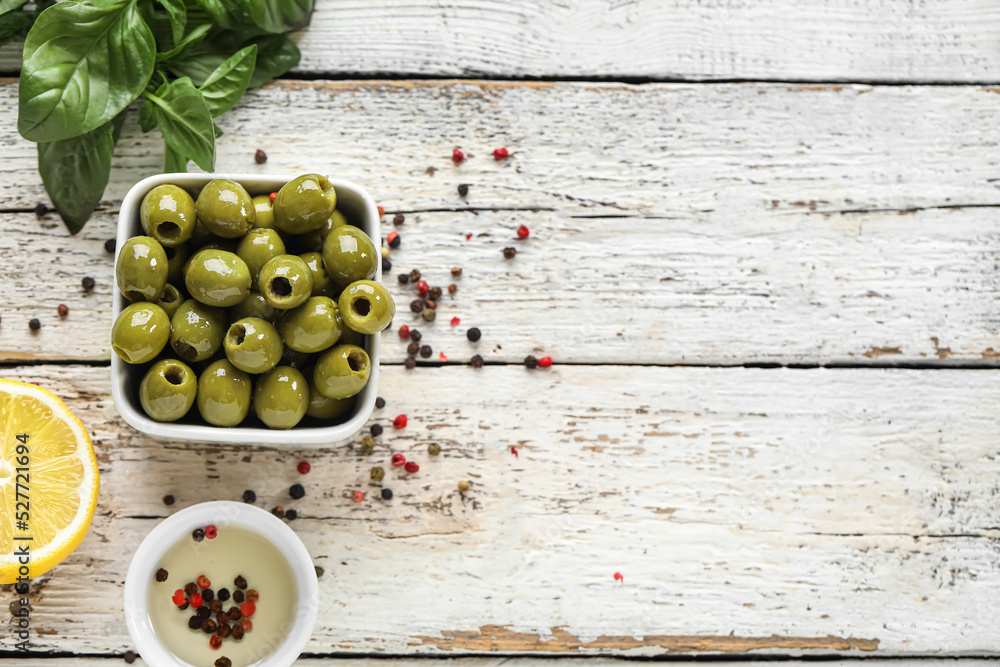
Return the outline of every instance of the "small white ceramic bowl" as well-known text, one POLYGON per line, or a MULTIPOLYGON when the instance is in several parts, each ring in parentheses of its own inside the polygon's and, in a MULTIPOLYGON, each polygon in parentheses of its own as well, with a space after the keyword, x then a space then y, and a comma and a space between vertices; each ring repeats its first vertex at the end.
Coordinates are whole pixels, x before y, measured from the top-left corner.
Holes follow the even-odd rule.
POLYGON ((147 610, 149 584, 164 554, 181 539, 188 538, 194 529, 208 525, 237 527, 255 532, 270 541, 288 561, 296 582, 298 603, 291 631, 272 653, 253 667, 286 667, 294 662, 311 638, 318 613, 318 583, 312 559, 298 536, 282 521, 263 509, 247 504, 228 501, 212 501, 191 506, 162 521, 144 539, 133 556, 124 584, 124 605, 126 625, 135 647, 147 665, 158 667, 191 667, 188 663, 178 659, 155 635, 147 610))
MULTIPOLYGON (((379 338, 378 334, 366 336, 366 350, 372 363, 368 384, 358 395, 352 412, 343 423, 326 426, 298 426, 290 430, 278 431, 261 426, 216 427, 203 423, 165 423, 152 420, 144 412, 138 399, 138 390, 144 366, 134 366, 125 362, 115 354, 111 354, 112 393, 115 404, 126 422, 139 431, 161 439, 226 443, 261 444, 276 446, 331 445, 348 440, 360 430, 371 415, 377 394, 379 362, 379 338)), ((216 178, 226 178, 242 184, 252 196, 274 192, 298 175, 192 174, 173 173, 156 175, 143 179, 131 188, 124 199, 120 210, 117 237, 117 248, 121 248, 128 239, 144 233, 139 218, 140 205, 145 194, 155 186, 163 184, 174 184, 188 190, 194 197, 206 183, 216 178)), ((329 178, 337 193, 337 208, 367 233, 374 243, 378 254, 376 280, 381 281, 381 242, 377 206, 365 190, 350 181, 329 178)), ((115 283, 112 322, 128 303, 115 283)), ((197 414, 196 405, 191 412, 197 414)))

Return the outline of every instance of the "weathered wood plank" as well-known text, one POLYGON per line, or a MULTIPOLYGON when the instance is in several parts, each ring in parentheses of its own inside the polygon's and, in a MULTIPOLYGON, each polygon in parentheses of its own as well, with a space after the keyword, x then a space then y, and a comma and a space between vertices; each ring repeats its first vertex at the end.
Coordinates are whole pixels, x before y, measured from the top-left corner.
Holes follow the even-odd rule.
MULTIPOLYGON (((555 663, 552 658, 531 657, 527 658, 513 657, 473 658, 429 658, 398 658, 393 662, 401 667, 419 667, 429 665, 436 667, 550 667, 555 663)), ((955 661, 951 659, 915 658, 910 660, 847 659, 824 661, 830 667, 955 667, 955 661)), ((380 667, 385 664, 385 658, 326 658, 306 657, 295 661, 295 667, 380 667)), ((111 664, 120 667, 121 657, 103 658, 34 658, 29 664, 33 667, 105 667, 111 664)), ((629 667, 631 661, 622 659, 591 657, 584 663, 589 667, 629 667)), ((996 667, 997 660, 969 658, 962 660, 961 667, 996 667)), ((811 661, 782 660, 782 664, 791 667, 811 667, 811 661)), ((712 661, 719 667, 740 667, 744 661, 720 661, 712 661)), ((677 665, 687 661, 662 660, 663 665, 677 665)), ((138 666, 145 664, 140 658, 134 664, 138 666)))
POLYGON ((94 526, 80 550, 33 589, 37 649, 107 654, 129 648, 119 609, 123 574, 132 551, 157 518, 170 513, 159 497, 173 492, 178 508, 206 499, 237 498, 250 486, 263 506, 295 507, 301 516, 293 525, 325 573, 321 580, 322 612, 309 653, 378 651, 393 654, 440 654, 495 651, 579 655, 734 652, 787 653, 876 651, 888 655, 993 654, 1000 650, 992 612, 1000 600, 997 517, 1000 450, 994 437, 998 378, 993 371, 691 369, 638 367, 564 367, 532 372, 517 367, 443 368, 408 374, 400 368, 384 368, 382 424, 401 411, 410 415, 407 429, 383 433, 373 456, 361 456, 351 447, 302 451, 153 442, 126 428, 109 400, 107 368, 42 365, 7 369, 3 375, 41 382, 63 396, 93 432, 102 472, 101 504, 94 526), (367 469, 399 450, 422 465, 416 476, 388 474, 395 500, 351 503, 350 489, 367 489, 367 469), (307 485, 306 498, 291 502, 286 488, 296 481, 307 485), (442 442, 444 453, 432 461, 423 451, 430 440, 442 442), (313 463, 309 477, 294 472, 303 457, 313 463), (460 478, 473 484, 464 496, 455 489, 460 478))
MULTIPOLYGON (((517 77, 641 77, 702 80, 743 79, 951 82, 996 81, 1000 58, 1000 14, 994 4, 979 0, 956 0, 916 5, 906 0, 875 0, 851 4, 805 3, 783 0, 747 3, 706 3, 695 0, 638 0, 625 3, 602 0, 574 0, 559 3, 497 2, 490 0, 440 0, 433 2, 370 0, 361 4, 344 0, 319 1, 311 26, 296 37, 304 56, 296 71, 319 76, 390 74, 404 75, 517 77)), ((0 71, 19 70, 19 47, 12 46, 0 51, 0 71)))
MULTIPOLYGON (((995 363, 1000 349, 994 267, 1000 236, 995 217, 1000 159, 987 147, 1000 141, 995 93, 986 89, 742 86, 514 85, 470 82, 332 83, 285 82, 252 94, 251 103, 224 117, 218 169, 287 172, 323 168, 363 184, 392 212, 407 211, 402 247, 391 255, 397 269, 421 268, 434 282, 447 286, 450 266, 464 266, 458 293, 436 324, 432 345, 455 360, 466 360, 474 351, 461 337, 466 326, 477 325, 489 334, 477 348, 490 360, 518 361, 531 352, 551 354, 560 361, 650 363, 995 363), (515 150, 512 160, 497 164, 487 151, 502 142, 515 150), (457 142, 473 156, 457 169, 448 157, 457 142), (249 164, 257 145, 271 153, 267 166, 249 164), (534 231, 530 241, 515 242, 513 231, 522 222, 534 231), (501 259, 501 248, 516 244, 521 253, 512 262, 501 259), (317 118, 336 118, 327 135, 316 133, 317 118), (458 182, 473 183, 465 201, 455 191, 458 182), (447 326, 452 314, 463 319, 457 330, 447 326)), ((98 215, 79 238, 68 239, 53 215, 39 223, 31 213, 2 213, 1 263, 11 285, 3 304, 0 355, 6 359, 106 359, 111 262, 101 243, 113 234, 113 211, 130 184, 157 169, 161 149, 130 123, 121 145, 104 215, 98 215), (98 278, 94 295, 84 296, 78 287, 85 274, 98 278), (71 319, 59 325, 52 314, 60 301, 71 307, 71 319), (36 315, 44 320, 41 334, 30 336, 25 322, 36 315), (75 332, 53 346, 51 336, 75 332)), ((13 83, 0 88, 0 148, 7 157, 0 165, 0 209, 30 209, 43 197, 31 146, 13 133, 13 83)), ((387 361, 401 361, 404 347, 393 341, 385 346, 387 361)), ((396 288, 404 322, 409 296, 396 288)))

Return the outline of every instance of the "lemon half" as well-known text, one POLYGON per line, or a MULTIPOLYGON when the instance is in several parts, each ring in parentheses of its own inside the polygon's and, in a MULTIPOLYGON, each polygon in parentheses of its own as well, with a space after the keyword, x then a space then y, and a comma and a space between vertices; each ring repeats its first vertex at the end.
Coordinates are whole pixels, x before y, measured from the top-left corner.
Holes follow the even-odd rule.
POLYGON ((90 526, 95 511, 99 488, 98 466, 90 438, 83 425, 59 398, 50 392, 35 385, 0 378, 0 584, 15 583, 22 574, 20 558, 24 544, 28 549, 28 576, 33 578, 47 572, 64 560, 83 540, 90 526))

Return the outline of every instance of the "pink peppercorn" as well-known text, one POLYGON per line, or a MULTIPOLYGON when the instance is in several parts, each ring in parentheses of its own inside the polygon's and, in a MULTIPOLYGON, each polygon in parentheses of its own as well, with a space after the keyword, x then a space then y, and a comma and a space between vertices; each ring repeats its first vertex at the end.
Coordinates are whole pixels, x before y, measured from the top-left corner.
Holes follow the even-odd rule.
POLYGON ((493 153, 495 160, 501 160, 506 159, 509 155, 508 149, 504 147, 501 147, 494 150, 493 153))
POLYGON ((451 326, 458 326, 460 323, 460 318, 456 316, 452 318, 450 322, 451 326))
POLYGON ((401 414, 396 417, 393 421, 394 428, 399 429, 406 427, 407 423, 407 418, 405 414, 401 414))
POLYGON ((419 465, 412 461, 410 461, 405 464, 405 468, 406 472, 411 473, 415 473, 419 471, 419 465))
POLYGON ((550 367, 552 364, 552 360, 550 356, 546 356, 538 359, 538 367, 550 367))
POLYGON ((301 461, 297 466, 297 470, 299 473, 304 475, 309 473, 311 469, 311 465, 306 461, 301 461))
POLYGON ((517 236, 522 239, 527 238, 530 234, 530 230, 525 226, 523 225, 518 227, 517 232, 517 236))
POLYGON ((398 335, 401 340, 407 340, 410 336, 410 330, 407 324, 402 324, 398 331, 398 335))
POLYGON ((455 164, 459 164, 464 161, 465 157, 463 152, 458 149, 454 149, 452 155, 452 160, 455 164))
POLYGON ((393 455, 391 459, 391 463, 393 467, 401 467, 406 464, 406 460, 405 455, 398 453, 393 455))
POLYGON ((353 502, 358 503, 362 502, 364 500, 365 496, 364 492, 359 490, 354 490, 351 494, 351 498, 353 502))

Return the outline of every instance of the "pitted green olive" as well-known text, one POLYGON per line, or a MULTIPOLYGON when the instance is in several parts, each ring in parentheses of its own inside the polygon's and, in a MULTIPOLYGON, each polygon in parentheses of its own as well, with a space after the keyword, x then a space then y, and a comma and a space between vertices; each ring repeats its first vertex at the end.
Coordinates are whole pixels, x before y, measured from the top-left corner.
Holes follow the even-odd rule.
POLYGON ((291 234, 302 234, 320 228, 330 217, 335 209, 337 197, 335 188, 328 179, 317 174, 307 174, 298 177, 284 185, 278 192, 273 203, 274 223, 276 228, 291 234))
POLYGON ((350 284, 339 296, 339 307, 341 316, 348 327, 361 333, 372 334, 379 332, 386 328, 395 315, 395 309, 394 302, 387 289, 380 283, 369 280, 361 280, 350 284))
POLYGON ((245 262, 236 254, 221 250, 208 249, 197 252, 191 259, 185 275, 185 285, 191 297, 207 305, 218 307, 228 307, 236 305, 245 299, 250 292, 251 280, 250 270, 245 262))
POLYGON ((378 258, 378 253, 373 242, 363 230, 349 224, 332 229, 325 239, 322 254, 326 269, 331 278, 340 285, 344 286, 359 280, 372 279, 376 274, 378 258))
POLYGON ((170 334, 170 320, 162 308, 153 303, 139 302, 130 304, 123 309, 113 324, 111 336, 112 348, 118 356, 128 363, 137 364, 148 362, 157 356, 165 346, 170 334))
POLYGON ((154 239, 148 236, 137 236, 128 240, 119 251, 116 266, 116 278, 119 289, 129 301, 155 301, 160 297, 167 281, 168 269, 167 257, 163 247, 154 239))
POLYGON ((309 394, 308 383, 300 370, 287 366, 279 366, 263 375, 257 380, 254 395, 254 406, 257 416, 271 429, 288 429, 298 424, 304 416, 309 404, 309 394))
POLYGON ((223 238, 238 238, 250 230, 255 220, 255 208, 250 196, 242 185, 227 179, 215 179, 204 186, 196 201, 195 208, 198 218, 211 233, 223 238))
POLYGON ((140 384, 139 391, 140 402, 147 415, 154 420, 164 422, 173 422, 185 416, 194 403, 197 392, 197 376, 185 363, 172 359, 164 359, 154 363, 148 370, 140 384))
POLYGON ((366 385, 371 371, 370 357, 363 348, 351 345, 339 345, 321 354, 314 367, 314 382, 319 392, 329 398, 340 399, 352 397, 359 393, 366 385))
POLYGON ((183 189, 175 185, 164 184, 155 187, 146 194, 140 206, 140 221, 145 233, 166 247, 174 247, 185 242, 191 237, 196 223, 195 204, 191 196, 183 189))

